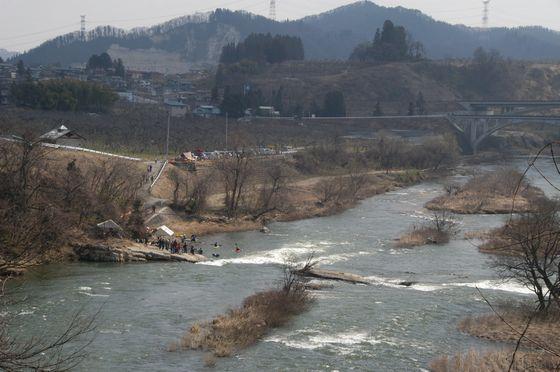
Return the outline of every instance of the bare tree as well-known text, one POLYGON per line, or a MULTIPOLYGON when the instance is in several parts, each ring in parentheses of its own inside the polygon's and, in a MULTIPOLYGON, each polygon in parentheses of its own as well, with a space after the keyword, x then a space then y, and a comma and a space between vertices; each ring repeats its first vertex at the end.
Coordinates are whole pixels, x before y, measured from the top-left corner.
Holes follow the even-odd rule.
POLYGON ((215 162, 215 168, 222 177, 224 186, 225 198, 225 206, 226 212, 229 217, 234 217, 238 211, 242 200, 245 195, 248 183, 254 171, 252 158, 244 151, 236 151, 231 158, 224 158, 220 159, 215 162))
MULTIPOLYGON (((0 369, 6 371, 20 371, 24 370, 45 371, 68 371, 77 367, 87 354, 87 349, 94 339, 90 336, 95 329, 95 322, 97 315, 89 316, 80 311, 74 314, 66 323, 64 330, 51 340, 43 336, 28 337, 14 336, 10 327, 12 319, 10 316, 3 316, 0 320, 0 369)), ((0 306, 5 308, 13 302, 7 298, 5 289, 8 278, 0 280, 0 306)))
POLYGON ((275 163, 271 164, 263 164, 264 169, 263 173, 264 177, 262 184, 259 191, 259 195, 256 201, 254 219, 258 219, 264 215, 282 208, 283 201, 289 176, 289 169, 282 163, 275 163))
POLYGON ((46 171, 46 153, 43 147, 24 137, 21 141, 2 145, 0 153, 0 206, 0 257, 0 275, 7 275, 19 272, 20 270, 36 263, 57 248, 60 237, 61 229, 59 221, 60 214, 53 204, 55 181, 53 175, 46 171))
MULTIPOLYGON (((547 207, 541 207, 538 212, 525 214, 512 221, 503 229, 503 233, 507 240, 511 242, 507 249, 510 254, 497 256, 496 265, 503 277, 520 281, 537 296, 538 306, 538 311, 547 311, 553 303, 560 309, 560 221, 558 215, 558 207, 554 204, 547 207)), ((504 250, 504 247, 497 247, 496 250, 504 250)))

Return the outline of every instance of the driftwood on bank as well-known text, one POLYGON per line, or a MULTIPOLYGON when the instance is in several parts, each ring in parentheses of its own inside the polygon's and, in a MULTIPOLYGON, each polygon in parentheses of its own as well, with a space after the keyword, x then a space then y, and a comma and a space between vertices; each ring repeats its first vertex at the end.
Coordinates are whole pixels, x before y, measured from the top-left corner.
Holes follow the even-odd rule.
POLYGON ((325 270, 312 267, 307 269, 298 270, 296 273, 301 276, 328 280, 341 281, 348 282, 354 284, 364 284, 368 285, 372 283, 366 278, 355 274, 325 270))

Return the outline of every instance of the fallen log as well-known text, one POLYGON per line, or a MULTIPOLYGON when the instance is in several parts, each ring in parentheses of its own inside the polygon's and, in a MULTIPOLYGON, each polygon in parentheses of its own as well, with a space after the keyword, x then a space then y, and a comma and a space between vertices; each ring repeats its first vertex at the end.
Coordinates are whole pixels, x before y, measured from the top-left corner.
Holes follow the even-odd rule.
POLYGON ((355 274, 340 272, 332 271, 314 268, 309 268, 311 269, 300 270, 296 272, 299 275, 306 277, 318 278, 322 279, 348 282, 354 284, 364 284, 369 285, 372 283, 366 278, 355 274))

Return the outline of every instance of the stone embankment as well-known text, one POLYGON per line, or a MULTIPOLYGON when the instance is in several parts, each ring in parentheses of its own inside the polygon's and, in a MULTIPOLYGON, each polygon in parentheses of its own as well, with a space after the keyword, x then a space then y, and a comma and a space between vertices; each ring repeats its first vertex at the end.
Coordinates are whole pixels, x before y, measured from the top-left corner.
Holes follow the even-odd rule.
POLYGON ((105 244, 78 244, 73 247, 73 250, 79 260, 89 262, 106 262, 121 263, 138 262, 159 261, 182 262, 195 263, 205 261, 206 257, 202 255, 194 254, 171 254, 168 252, 155 249, 145 248, 119 248, 105 244))

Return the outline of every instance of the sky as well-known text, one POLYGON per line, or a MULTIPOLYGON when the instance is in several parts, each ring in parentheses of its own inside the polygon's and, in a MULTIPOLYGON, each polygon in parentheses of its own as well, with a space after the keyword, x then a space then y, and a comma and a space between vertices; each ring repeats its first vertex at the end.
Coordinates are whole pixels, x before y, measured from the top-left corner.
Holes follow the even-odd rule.
MULTIPOLYGON (((0 47, 12 51, 22 51, 27 50, 55 36, 78 30, 80 26, 80 15, 86 14, 86 29, 107 24, 126 29, 157 24, 178 16, 210 11, 216 8, 242 9, 258 14, 268 16, 270 0, 79 0, 0 0, 0 47)), ((507 26, 540 25, 560 31, 560 0, 491 0, 489 26, 507 26)), ((455 24, 462 24, 479 27, 482 23, 482 0, 375 0, 377 4, 390 7, 401 6, 420 10, 436 19, 455 24)), ((277 19, 295 19, 329 10, 336 7, 352 3, 357 0, 277 0, 277 19)))

